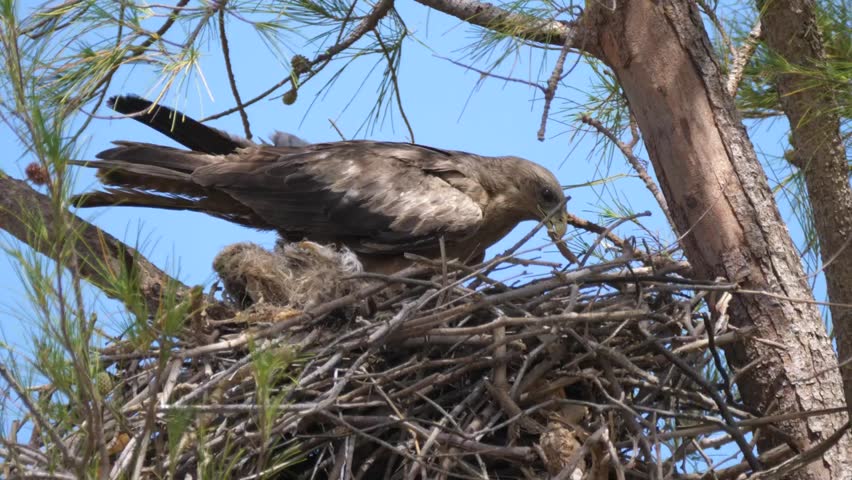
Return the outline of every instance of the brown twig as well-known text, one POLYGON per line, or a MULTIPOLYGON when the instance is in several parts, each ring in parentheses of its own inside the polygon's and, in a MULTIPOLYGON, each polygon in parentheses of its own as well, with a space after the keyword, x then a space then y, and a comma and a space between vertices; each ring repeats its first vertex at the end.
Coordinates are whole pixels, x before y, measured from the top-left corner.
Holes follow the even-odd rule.
POLYGON ((563 73, 566 59, 569 52, 573 44, 573 37, 576 33, 576 30, 571 30, 567 34, 553 69, 547 83, 547 87, 544 90, 544 102, 541 121, 539 129, 537 133, 537 139, 544 142, 547 122, 549 117, 549 112, 560 81, 563 77, 563 73))
POLYGON ((230 87, 236 103, 242 122, 246 139, 252 140, 252 135, 248 118, 245 108, 242 102, 238 88, 236 84, 235 75, 231 64, 230 51, 227 38, 225 24, 225 10, 224 6, 219 11, 218 20, 220 39, 225 64, 230 87))
POLYGON ((382 40, 379 30, 374 27, 373 32, 387 62, 389 72, 397 105, 403 121, 409 133, 409 141, 414 144, 415 142, 414 132, 405 112, 402 101, 396 69, 392 58, 388 49, 382 40))
POLYGON ((714 25, 721 38, 724 45, 732 56, 736 56, 737 52, 721 21, 716 14, 714 9, 709 6, 705 0, 697 0, 697 4, 701 7, 701 9, 714 25))
MULTIPOLYGON (((606 127, 598 120, 585 115, 580 118, 582 122, 593 127, 613 143, 623 154, 646 187, 652 194, 660 207, 672 229, 677 228, 672 217, 666 201, 656 184, 651 177, 648 172, 643 161, 634 154, 632 146, 621 141, 610 129, 606 127)), ((634 132, 634 140, 630 143, 635 143, 636 139, 634 132)))
MULTIPOLYGON (((313 77, 338 54, 349 48, 357 41, 365 35, 376 28, 379 22, 393 7, 393 0, 380 0, 352 31, 348 36, 311 60, 304 67, 308 73, 306 77, 300 81, 301 85, 313 77)), ((293 76, 289 75, 256 96, 244 102, 242 107, 247 107, 265 98, 286 84, 293 82, 293 76)), ((239 107, 233 107, 198 120, 204 122, 223 117, 239 110, 239 107)))
POLYGON ((743 436, 742 432, 737 429, 733 418, 730 413, 728 406, 711 385, 698 373, 691 367, 673 354, 641 326, 638 327, 640 331, 654 348, 676 366, 691 379, 703 388, 706 394, 710 396, 719 408, 720 413, 723 417, 726 424, 725 431, 733 437, 739 448, 752 470, 756 472, 762 470, 762 465, 754 455, 750 446, 743 436))

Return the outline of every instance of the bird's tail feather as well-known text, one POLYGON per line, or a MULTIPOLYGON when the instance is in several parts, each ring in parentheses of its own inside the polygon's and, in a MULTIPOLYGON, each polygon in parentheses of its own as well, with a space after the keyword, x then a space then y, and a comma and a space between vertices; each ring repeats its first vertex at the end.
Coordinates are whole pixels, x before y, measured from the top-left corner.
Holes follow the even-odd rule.
POLYGON ((108 193, 100 192, 99 196, 85 195, 77 197, 77 206, 101 206, 111 204, 127 204, 129 192, 148 192, 147 196, 138 194, 131 200, 137 205, 146 202, 152 206, 158 206, 162 203, 156 193, 165 194, 166 199, 174 196, 195 197, 208 197, 209 191, 191 180, 191 172, 197 168, 211 163, 217 160, 215 156, 149 144, 130 142, 117 142, 117 146, 96 155, 101 160, 93 161, 71 160, 70 164, 98 169, 98 176, 103 184, 114 187, 108 193))
POLYGON ((105 186, 104 190, 77 195, 72 200, 77 207, 125 206, 148 207, 163 209, 200 211, 229 221, 264 230, 274 229, 265 220, 225 192, 207 188, 193 181, 192 174, 198 168, 226 160, 225 155, 252 144, 201 124, 189 118, 172 119, 178 112, 162 107, 149 111, 152 103, 137 97, 115 97, 109 101, 117 111, 131 114, 141 111, 135 118, 188 147, 191 151, 147 143, 118 141, 114 147, 99 153, 96 161, 71 160, 69 164, 98 169, 98 177, 105 186))
POLYGON ((73 204, 80 208, 114 206, 124 206, 145 207, 174 210, 199 210, 198 204, 195 199, 177 196, 172 196, 129 189, 111 189, 107 191, 98 191, 77 195, 72 198, 73 204))
POLYGON ((104 191, 92 192, 75 196, 71 200, 77 207, 131 206, 173 210, 199 211, 215 217, 254 228, 265 230, 275 229, 252 211, 221 192, 211 192, 205 196, 193 197, 155 192, 123 187, 111 187, 104 191))
POLYGON ((239 148, 253 145, 248 140, 230 135, 222 131, 205 125, 179 112, 164 106, 156 105, 150 101, 134 95, 112 96, 108 101, 108 106, 118 112, 129 116, 135 120, 147 125, 192 150, 210 154, 223 155, 232 153, 239 148))

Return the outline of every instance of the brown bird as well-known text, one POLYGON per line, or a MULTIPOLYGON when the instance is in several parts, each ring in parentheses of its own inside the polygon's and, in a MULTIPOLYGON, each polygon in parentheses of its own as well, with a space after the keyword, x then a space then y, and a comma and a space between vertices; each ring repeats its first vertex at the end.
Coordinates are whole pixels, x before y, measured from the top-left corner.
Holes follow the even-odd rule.
POLYGON ((357 253, 366 271, 390 273, 408 265, 402 255, 407 252, 435 258, 440 256, 439 239, 444 237, 446 257, 471 262, 482 261, 486 249, 507 234, 521 221, 545 219, 551 236, 563 237, 566 227, 565 195, 552 172, 528 160, 512 156, 490 157, 406 143, 351 141, 309 144, 295 137, 276 133, 272 145, 257 144, 208 127, 179 113, 132 95, 110 98, 110 107, 150 126, 190 149, 186 150, 152 144, 123 141, 97 155, 98 161, 76 161, 72 163, 97 168, 105 190, 77 196, 76 203, 83 207, 122 205, 198 211, 257 229, 278 231, 286 240, 303 240, 343 245, 357 253))

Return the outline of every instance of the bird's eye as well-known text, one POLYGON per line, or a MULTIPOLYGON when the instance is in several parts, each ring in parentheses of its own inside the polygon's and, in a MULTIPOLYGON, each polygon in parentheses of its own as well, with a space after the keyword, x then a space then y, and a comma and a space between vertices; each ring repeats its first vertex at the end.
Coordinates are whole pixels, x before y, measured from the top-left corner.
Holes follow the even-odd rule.
POLYGON ((542 203, 550 205, 554 204, 558 202, 558 198, 556 194, 552 189, 548 187, 544 187, 540 193, 542 203))

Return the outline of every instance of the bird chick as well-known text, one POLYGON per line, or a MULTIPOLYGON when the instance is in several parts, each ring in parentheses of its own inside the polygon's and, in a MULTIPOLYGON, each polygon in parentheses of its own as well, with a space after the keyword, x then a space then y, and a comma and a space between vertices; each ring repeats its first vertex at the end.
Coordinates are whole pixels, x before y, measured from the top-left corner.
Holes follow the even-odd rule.
POLYGON ((336 248, 308 241, 295 242, 279 242, 273 252, 253 243, 237 243, 224 248, 214 260, 213 267, 222 281, 227 297, 243 308, 253 305, 263 303, 300 309, 307 309, 350 293, 361 286, 363 282, 350 277, 362 271, 362 267, 355 254, 345 248, 336 248))

